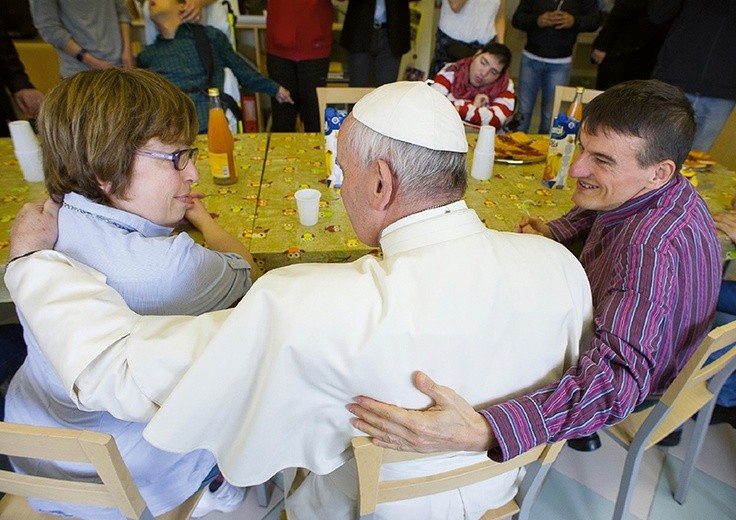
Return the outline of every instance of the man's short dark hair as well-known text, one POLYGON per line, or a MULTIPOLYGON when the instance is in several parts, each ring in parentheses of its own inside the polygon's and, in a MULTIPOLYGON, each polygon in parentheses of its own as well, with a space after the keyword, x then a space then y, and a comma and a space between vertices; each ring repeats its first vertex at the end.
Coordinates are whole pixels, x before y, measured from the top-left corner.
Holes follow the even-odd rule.
POLYGON ((501 74, 503 74, 508 68, 511 62, 512 55, 510 49, 503 44, 492 41, 485 45, 480 49, 480 53, 489 53, 497 57, 497 58, 503 67, 501 74))
POLYGON ((605 133, 609 132, 642 138, 646 143, 636 156, 640 166, 647 166, 669 159, 674 161, 679 170, 692 146, 696 127, 693 108, 684 93, 677 87, 655 80, 633 80, 613 86, 589 102, 584 109, 582 125, 585 132, 595 135, 599 130, 605 133))

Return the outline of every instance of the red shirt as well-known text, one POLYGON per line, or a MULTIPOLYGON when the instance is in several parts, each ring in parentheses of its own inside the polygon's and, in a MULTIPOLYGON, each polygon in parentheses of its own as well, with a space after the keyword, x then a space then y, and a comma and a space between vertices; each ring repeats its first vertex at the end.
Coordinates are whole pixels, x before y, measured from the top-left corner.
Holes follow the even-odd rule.
POLYGON ((266 39, 267 53, 285 59, 296 61, 327 58, 331 55, 332 36, 333 8, 330 0, 269 0, 267 6, 266 39))

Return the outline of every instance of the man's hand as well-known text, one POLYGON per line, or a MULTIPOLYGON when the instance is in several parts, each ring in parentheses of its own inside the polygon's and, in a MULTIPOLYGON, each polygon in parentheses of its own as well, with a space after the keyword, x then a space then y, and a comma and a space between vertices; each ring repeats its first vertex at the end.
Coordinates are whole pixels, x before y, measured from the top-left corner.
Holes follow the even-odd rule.
POLYGON ((599 65, 602 63, 605 58, 606 54, 606 52, 598 49, 594 49, 591 54, 591 61, 596 64, 599 65))
POLYGON ((568 29, 572 27, 575 22, 575 18, 569 13, 565 11, 553 11, 551 18, 551 25, 556 29, 568 29))
POLYGON ((712 215, 717 229, 726 233, 732 242, 736 243, 736 212, 723 212, 712 215))
POLYGON ((211 4, 216 0, 186 0, 183 8, 181 12, 181 23, 200 23, 202 19, 204 6, 205 7, 211 4))
POLYGON ((435 404, 425 411, 409 410, 384 403, 362 396, 356 397, 356 403, 348 404, 348 410, 359 418, 352 421, 356 428, 373 437, 373 443, 379 446, 405 451, 428 453, 448 451, 487 451, 494 445, 495 441, 490 425, 482 415, 474 410, 467 402, 450 388, 438 385, 424 373, 418 371, 414 380, 417 388, 434 400, 435 404))
POLYGON ((135 67, 135 59, 130 48, 124 48, 121 55, 121 63, 122 67, 127 68, 131 68, 135 67))
POLYGON ((115 65, 108 61, 94 57, 90 53, 86 53, 83 58, 83 63, 92 69, 97 70, 101 70, 115 67, 115 65))
POLYGON ((540 28, 553 27, 556 29, 565 29, 570 28, 574 25, 575 17, 565 11, 554 10, 556 11, 548 11, 540 15, 537 20, 537 24, 540 28))
POLYGON ((280 86, 276 94, 276 100, 280 103, 284 104, 282 103, 295 104, 290 94, 290 91, 282 86, 280 86))
POLYGON ((538 16, 537 20, 537 24, 540 28, 551 27, 556 23, 556 19, 554 15, 555 11, 547 11, 538 16))
POLYGON ((13 259, 38 250, 47 249, 52 249, 58 236, 58 227, 57 218, 60 205, 49 199, 44 202, 33 202, 25 204, 16 215, 11 229, 10 240, 9 259, 13 259))
POLYGON ((481 93, 480 93, 475 96, 473 103, 476 107, 486 107, 490 104, 490 99, 488 95, 481 93))
POLYGON ((522 217, 519 223, 515 225, 514 232, 518 233, 535 234, 544 236, 553 240, 553 236, 547 224, 538 219, 526 215, 522 217))
POLYGON ((13 95, 15 101, 24 113, 31 117, 35 118, 38 114, 44 97, 43 93, 35 89, 22 89, 15 92, 13 95))

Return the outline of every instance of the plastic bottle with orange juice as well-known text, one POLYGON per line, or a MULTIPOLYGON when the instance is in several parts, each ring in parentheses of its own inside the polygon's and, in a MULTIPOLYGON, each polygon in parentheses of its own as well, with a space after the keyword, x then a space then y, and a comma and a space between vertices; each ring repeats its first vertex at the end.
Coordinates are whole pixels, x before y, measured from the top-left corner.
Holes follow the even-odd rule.
POLYGON ((208 144, 210 170, 215 184, 227 185, 237 182, 237 168, 234 161, 234 141, 219 96, 219 89, 215 88, 208 89, 209 103, 208 144))

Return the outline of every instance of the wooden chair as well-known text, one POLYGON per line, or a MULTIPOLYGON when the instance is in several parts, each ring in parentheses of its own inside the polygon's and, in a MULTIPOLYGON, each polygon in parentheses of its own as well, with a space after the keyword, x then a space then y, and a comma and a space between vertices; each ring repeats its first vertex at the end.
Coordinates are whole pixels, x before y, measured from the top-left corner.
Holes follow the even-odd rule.
MULTIPOLYGON (((555 90, 555 95, 553 105, 553 112, 552 110, 553 117, 559 113, 563 102, 570 103, 574 100, 576 92, 576 87, 556 85, 555 90)), ((603 92, 603 91, 591 89, 585 89, 583 93, 583 105, 585 105, 593 99, 603 92)))
POLYGON ((714 329, 709 333, 661 398, 653 407, 634 413, 621 422, 605 430, 609 434, 628 451, 614 512, 613 519, 622 519, 628 510, 634 486, 644 452, 680 426, 697 412, 696 424, 687 451, 674 496, 675 500, 681 504, 685 502, 690 479, 709 424, 717 396, 726 379, 736 368, 736 347, 710 364, 703 365, 710 354, 736 342, 736 321, 714 329))
POLYGON ((368 87, 317 87, 317 91, 320 121, 324 121, 325 108, 331 104, 347 105, 354 104, 364 96, 375 89, 368 87))
MULTIPOLYGON (((0 422, 0 453, 12 456, 93 464, 102 483, 79 482, 61 479, 23 475, 0 469, 0 491, 7 493, 0 503, 0 519, 30 520, 60 517, 39 513, 31 509, 25 497, 104 507, 117 507, 126 518, 152 520, 153 517, 132 478, 120 454, 112 436, 94 431, 41 427, 0 422)), ((189 518, 204 490, 191 497, 177 508, 159 517, 160 520, 176 520, 189 518)))
POLYGON ((15 40, 14 43, 20 59, 29 78, 36 88, 45 94, 61 80, 58 54, 53 46, 39 39, 26 41, 20 40, 15 40))
POLYGON ((486 512, 481 520, 492 520, 512 516, 517 519, 528 519, 532 504, 538 493, 551 465, 564 445, 564 441, 551 445, 541 445, 505 463, 497 463, 490 460, 433 475, 401 480, 379 481, 381 464, 419 459, 438 455, 403 452, 386 449, 373 445, 368 437, 353 437, 352 443, 358 471, 359 491, 359 512, 361 520, 371 519, 377 504, 419 497, 450 490, 488 479, 523 466, 528 466, 516 497, 500 507, 486 512))

